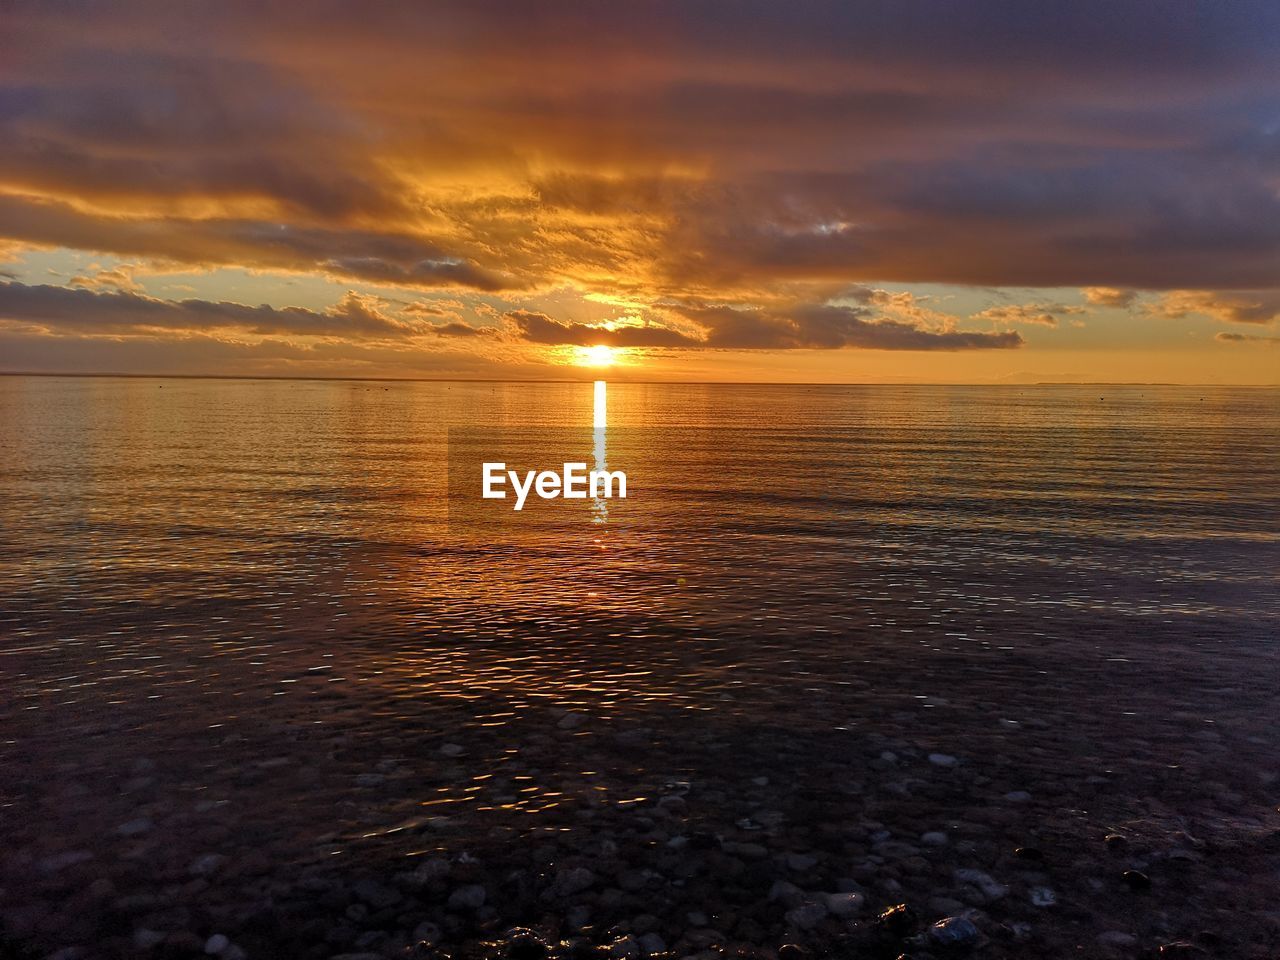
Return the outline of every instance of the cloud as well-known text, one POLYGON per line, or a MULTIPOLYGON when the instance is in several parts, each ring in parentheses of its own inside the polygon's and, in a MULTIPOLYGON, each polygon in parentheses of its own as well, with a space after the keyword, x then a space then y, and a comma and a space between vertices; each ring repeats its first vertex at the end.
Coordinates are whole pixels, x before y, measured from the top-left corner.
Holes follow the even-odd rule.
POLYGON ((8 372, 34 371, 64 373, 139 373, 190 375, 224 374, 230 370, 240 375, 341 377, 360 376, 379 377, 546 378, 548 366, 522 357, 494 357, 465 347, 456 350, 445 340, 424 351, 418 342, 323 340, 300 342, 280 338, 243 341, 217 333, 134 333, 127 336, 66 334, 7 329, 0 325, 0 370, 8 372))
POLYGON ((362 147, 358 122, 316 96, 275 64, 252 59, 245 51, 227 50, 222 56, 202 57, 181 49, 136 48, 127 52, 89 43, 58 58, 27 60, 29 75, 0 90, 0 135, 7 146, 0 153, 0 179, 29 193, 69 195, 99 203, 140 203, 156 210, 176 210, 194 199, 270 206, 281 215, 346 219, 361 215, 386 216, 404 212, 403 197, 377 168, 373 157, 362 147))
POLYGON ((120 217, 79 210, 70 203, 0 194, 0 229, 27 243, 145 257, 196 266, 240 265, 254 268, 305 272, 418 288, 466 288, 485 291, 499 290, 516 281, 451 254, 438 242, 423 236, 385 230, 326 227, 242 219, 169 217, 159 218, 120 217))
MULTIPOLYGON (((995 349, 1018 345, 1018 333, 960 331, 924 297, 873 291, 886 284, 1078 288, 1093 307, 1133 307, 1137 291, 1172 291, 1154 308, 1170 316, 1198 313, 1234 323, 1273 323, 1280 289, 1280 199, 1274 180, 1280 149, 1280 6, 1260 0, 1210 5, 1122 5, 1092 0, 1052 8, 1006 0, 983 4, 834 2, 786 6, 706 1, 592 5, 442 2, 431 9, 327 0, 322 17, 295 5, 232 1, 198 8, 147 0, 103 5, 21 5, 6 14, 8 56, 0 83, 0 246, 62 247, 151 269, 155 263, 293 274, 458 297, 466 306, 446 313, 348 305, 350 314, 290 308, 284 279, 266 308, 208 300, 155 301, 111 271, 82 272, 68 283, 82 294, 137 299, 90 301, 78 322, 187 329, 239 323, 352 337, 397 336, 396 329, 474 339, 464 319, 487 309, 530 308, 504 328, 525 343, 594 342, 689 349, 734 344, 774 348, 995 349), (613 327, 553 319, 582 303, 626 303, 651 322, 613 327)), ((975 317, 1001 325, 1057 325, 1077 307, 1031 303, 986 309, 975 317)), ((27 294, 26 311, 55 310, 48 294, 27 294)))
POLYGON ((438 300, 436 301, 413 301, 403 305, 402 310, 407 314, 418 316, 433 316, 453 318, 457 317, 465 305, 460 300, 438 300))
POLYGON ((614 329, 568 321, 555 320, 543 313, 525 310, 516 310, 505 314, 519 338, 535 343, 553 345, 605 345, 621 347, 697 347, 706 345, 703 341, 662 326, 625 326, 614 329))
POLYGON ((670 311, 694 323, 704 331, 700 337, 662 326, 623 326, 612 330, 597 326, 555 320, 544 314, 518 310, 507 315, 521 338, 539 343, 649 347, 785 350, 794 349, 824 349, 937 350, 946 351, 1017 348, 1023 341, 1016 332, 992 333, 926 329, 894 319, 870 319, 869 309, 834 305, 801 305, 786 309, 675 306, 670 311))
POLYGON ((973 315, 970 319, 982 319, 1004 324, 1032 324, 1053 327, 1058 325, 1060 317, 1088 313, 1084 307, 1050 303, 1034 303, 1021 305, 1000 305, 988 308, 973 315))
POLYGON ((143 287, 133 278, 137 265, 121 264, 111 268, 102 268, 96 265, 90 266, 94 273, 74 276, 67 281, 69 286, 80 287, 91 289, 114 289, 140 293, 143 287))
POLYGON ((462 321, 451 321, 446 323, 432 325, 426 329, 431 333, 441 337, 457 337, 462 338, 485 337, 495 337, 500 335, 500 331, 496 328, 490 327, 477 327, 462 321))
POLYGON ((482 270, 462 259, 444 256, 408 262, 398 262, 375 256, 334 258, 320 262, 320 268, 326 273, 369 281, 420 288, 429 287, 458 287, 489 291, 502 289, 505 282, 499 275, 482 270))
POLYGON ((1133 290, 1127 290, 1108 287, 1086 287, 1081 291, 1087 302, 1098 306, 1124 308, 1132 305, 1137 297, 1137 292, 1133 290))
POLYGON ((128 291, 97 292, 80 288, 0 282, 0 319, 45 328, 95 334, 164 330, 179 331, 241 330, 257 335, 292 335, 326 337, 373 338, 403 338, 419 331, 382 313, 367 299, 351 292, 329 311, 321 312, 294 306, 280 308, 190 299, 178 301, 159 299, 128 291))
POLYGON ((1280 320, 1280 290, 1227 291, 1175 290, 1164 295, 1147 309, 1153 314, 1177 319, 1190 315, 1203 315, 1222 322, 1246 324, 1268 324, 1280 320))
POLYGON ((1192 12, 1086 3, 1050 14, 1010 2, 970 8, 819 3, 778 16, 763 6, 655 3, 641 12, 603 5, 584 15, 554 6, 532 15, 515 3, 443 4, 437 17, 330 2, 323 18, 230 2, 196 13, 136 0, 101 8, 17 12, 9 19, 17 56, 0 88, 0 186, 12 196, 71 204, 79 218, 74 232, 54 206, 27 217, 1 216, 13 238, 135 256, 179 250, 190 260, 324 271, 381 282, 487 290, 544 288, 568 280, 594 289, 633 283, 656 295, 712 294, 789 282, 870 281, 1137 288, 1273 286, 1280 243, 1280 199, 1274 189, 1278 13, 1260 0, 1192 12))
POLYGON ((709 345, 730 347, 835 349, 848 348, 891 350, 933 350, 948 351, 1016 348, 1022 345, 1022 338, 1015 332, 992 333, 925 329, 902 321, 887 319, 869 319, 869 310, 829 305, 811 305, 784 311, 736 311, 720 309, 685 314, 709 325, 709 345))
POLYGON ((1238 343, 1251 342, 1263 343, 1269 345, 1280 344, 1280 337, 1270 336, 1247 335, 1237 333, 1219 332, 1215 337, 1217 341, 1238 343))

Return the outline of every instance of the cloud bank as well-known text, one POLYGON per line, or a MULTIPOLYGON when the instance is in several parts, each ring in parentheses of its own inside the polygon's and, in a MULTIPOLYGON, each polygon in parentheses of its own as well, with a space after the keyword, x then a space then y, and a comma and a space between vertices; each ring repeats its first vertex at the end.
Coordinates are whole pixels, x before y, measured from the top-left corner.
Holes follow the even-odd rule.
POLYGON ((406 303, 445 294, 463 306, 415 316, 354 299, 320 310, 290 305, 286 286, 264 307, 213 297, 166 301, 111 266, 50 286, 27 275, 0 290, 0 309, 9 320, 92 335, 133 330, 238 330, 262 336, 508 341, 544 346, 599 343, 647 349, 982 351, 1018 348, 1028 327, 1047 337, 1082 307, 1033 294, 948 319, 936 305, 891 300, 890 285, 948 284, 968 288, 1080 288, 1089 307, 1274 325, 1280 311, 1280 6, 1259 0, 1227 4, 844 2, 515 3, 376 4, 328 0, 316 6, 235 2, 198 6, 131 0, 116 4, 10 6, 0 91, 0 250, 64 249, 151 267, 211 272, 231 269, 403 291, 406 303), (608 327, 572 306, 604 303, 617 308, 608 327))

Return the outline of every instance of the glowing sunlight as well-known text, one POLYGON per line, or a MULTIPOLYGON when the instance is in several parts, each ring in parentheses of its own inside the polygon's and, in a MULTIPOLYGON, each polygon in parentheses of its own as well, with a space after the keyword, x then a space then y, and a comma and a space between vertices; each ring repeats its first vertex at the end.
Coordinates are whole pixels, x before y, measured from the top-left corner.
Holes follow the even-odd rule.
POLYGON ((621 352, 610 346, 601 344, 576 348, 574 362, 579 366, 602 367, 612 366, 618 359, 621 352))

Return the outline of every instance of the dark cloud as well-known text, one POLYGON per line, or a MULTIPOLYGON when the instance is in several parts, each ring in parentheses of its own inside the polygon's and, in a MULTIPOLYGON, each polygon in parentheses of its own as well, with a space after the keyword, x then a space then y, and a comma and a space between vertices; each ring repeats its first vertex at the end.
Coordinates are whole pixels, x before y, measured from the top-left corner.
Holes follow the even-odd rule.
POLYGON ((322 262, 319 267, 327 273, 374 282, 410 286, 415 288, 444 287, 457 287, 488 291, 501 290, 508 282, 497 274, 480 269, 463 259, 444 257, 406 262, 398 262, 373 256, 333 258, 322 262))
POLYGON ((258 335, 338 336, 356 338, 402 338, 418 331, 384 315, 359 296, 349 295, 330 311, 320 312, 294 306, 280 308, 191 299, 179 301, 157 299, 127 291, 95 292, 88 289, 0 282, 0 319, 84 333, 127 332, 163 328, 177 331, 227 329, 243 330, 258 335))
POLYGON ((300 343, 274 338, 245 343, 217 335, 194 333, 175 335, 144 334, 92 336, 39 334, 21 330, 7 330, 0 326, 0 371, 11 372, 225 375, 229 370, 238 375, 343 377, 357 376, 418 378, 423 377, 475 378, 511 377, 544 378, 549 374, 545 365, 509 360, 500 365, 472 351, 449 349, 447 342, 425 351, 414 345, 358 341, 315 341, 300 343))
POLYGON ((342 220, 360 214, 387 216, 405 209, 393 184, 379 174, 360 143, 360 128, 272 65, 239 57, 197 57, 183 51, 116 50, 79 45, 73 56, 33 63, 32 75, 0 89, 0 180, 25 188, 102 199, 206 197, 233 200, 251 198, 273 200, 290 213, 342 220))
POLYGON ((785 349, 801 348, 814 349, 858 348, 864 349, 945 351, 1016 348, 1024 342, 1016 332, 991 333, 925 329, 902 321, 872 317, 872 311, 865 308, 810 304, 783 311, 710 308, 682 311, 684 315, 708 327, 707 346, 734 348, 785 349))
POLYGON ((319 227, 250 220, 167 217, 162 219, 124 218, 83 212, 63 203, 0 195, 0 231, 13 238, 40 244, 151 258, 193 265, 233 265, 324 273, 346 278, 427 288, 467 288, 488 291, 502 289, 510 280, 450 254, 428 238, 401 233, 319 227))
POLYGON ((506 314, 521 338, 538 343, 588 346, 598 344, 625 347, 655 347, 741 349, 829 349, 852 348, 891 350, 946 351, 1017 348, 1023 341, 1016 332, 990 333, 923 329, 901 321, 886 319, 868 319, 872 312, 864 308, 824 305, 801 305, 788 310, 740 309, 725 307, 683 307, 672 310, 704 329, 702 338, 662 326, 625 326, 612 330, 579 323, 559 321, 540 313, 517 311, 506 314))
MULTIPOLYGON (((1196 146, 1126 148, 1118 145, 1048 150, 983 148, 975 158, 971 147, 957 157, 937 144, 939 156, 907 162, 873 162, 844 173, 817 171, 757 175, 692 198, 679 217, 679 234, 661 263, 673 284, 739 285, 766 280, 868 280, 1043 287, 1084 286, 1161 289, 1190 284, 1205 288, 1274 287, 1280 255, 1280 199, 1270 181, 1280 160, 1267 156, 1280 150, 1280 131, 1247 162, 1225 161, 1196 146)), ((1252 122, 1269 123, 1261 112, 1252 122)), ((1280 116, 1280 96, 1272 109, 1280 116)))
POLYGON ((1247 342, 1254 343, 1261 343, 1269 345, 1280 344, 1280 337, 1249 335, 1235 333, 1221 332, 1216 335, 1215 339, 1224 342, 1243 343, 1247 342))
POLYGON ((694 347, 707 345, 702 341, 669 328, 658 326, 624 326, 613 330, 570 321, 564 322, 556 320, 542 313, 518 309, 506 314, 518 337, 533 343, 552 345, 605 345, 621 347, 694 347))
POLYGON ((456 337, 467 338, 493 336, 497 336, 499 332, 496 328, 474 326, 461 321, 451 321, 446 323, 432 325, 428 329, 431 333, 444 337, 456 337))

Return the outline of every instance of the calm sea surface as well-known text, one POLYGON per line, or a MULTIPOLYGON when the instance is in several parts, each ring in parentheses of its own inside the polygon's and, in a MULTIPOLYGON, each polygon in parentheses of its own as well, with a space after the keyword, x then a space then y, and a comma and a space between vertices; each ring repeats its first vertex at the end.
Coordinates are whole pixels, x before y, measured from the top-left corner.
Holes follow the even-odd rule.
MULTIPOLYGON (((585 505, 546 532, 535 497, 522 517, 487 502, 485 517, 503 519, 501 530, 474 529, 475 506, 449 513, 449 429, 477 456, 454 464, 455 477, 480 490, 479 456, 497 460, 510 436, 535 439, 519 468, 558 467, 566 458, 592 462, 592 386, 550 384, 294 382, 0 377, 0 589, 12 645, 49 653, 99 621, 129 650, 128 636, 217 603, 230 622, 290 625, 317 617, 328 631, 403 638, 409 631, 484 630, 475 619, 503 613, 581 621, 633 612, 655 622, 756 619, 768 630, 832 629, 856 609, 881 608, 889 621, 958 603, 979 610, 1016 601, 1030 614, 1047 606, 1176 619, 1231 618, 1247 636, 1275 632, 1280 614, 1280 393, 1274 390, 1140 387, 866 387, 613 385, 610 390, 608 467, 629 472, 629 500, 585 505)), ((212 626, 203 620, 180 631, 184 650, 206 647, 212 626)), ((939 635, 981 633, 980 617, 939 635)))
POLYGON ((1194 813, 1225 823, 1263 809, 1273 785, 1257 772, 1274 766, 1276 642, 1280 635, 1280 391, 1259 389, 1132 387, 845 387, 610 384, 605 434, 593 433, 591 384, 407 383, 0 377, 0 802, 18 870, 102 869, 130 890, 129 856, 237 858, 246 847, 298 872, 437 852, 508 858, 508 839, 541 830, 571 844, 677 781, 711 798, 695 815, 714 831, 752 830, 762 815, 918 832, 1011 791, 1029 792, 1066 837, 1155 816, 1139 797, 1162 795, 1170 819, 1194 813), (491 444, 526 454, 522 470, 599 459, 629 475, 629 498, 481 514, 449 492, 474 483, 491 444), (877 807, 866 764, 942 751, 973 773, 962 799, 877 807), (813 796, 814 774, 839 797, 813 796))

